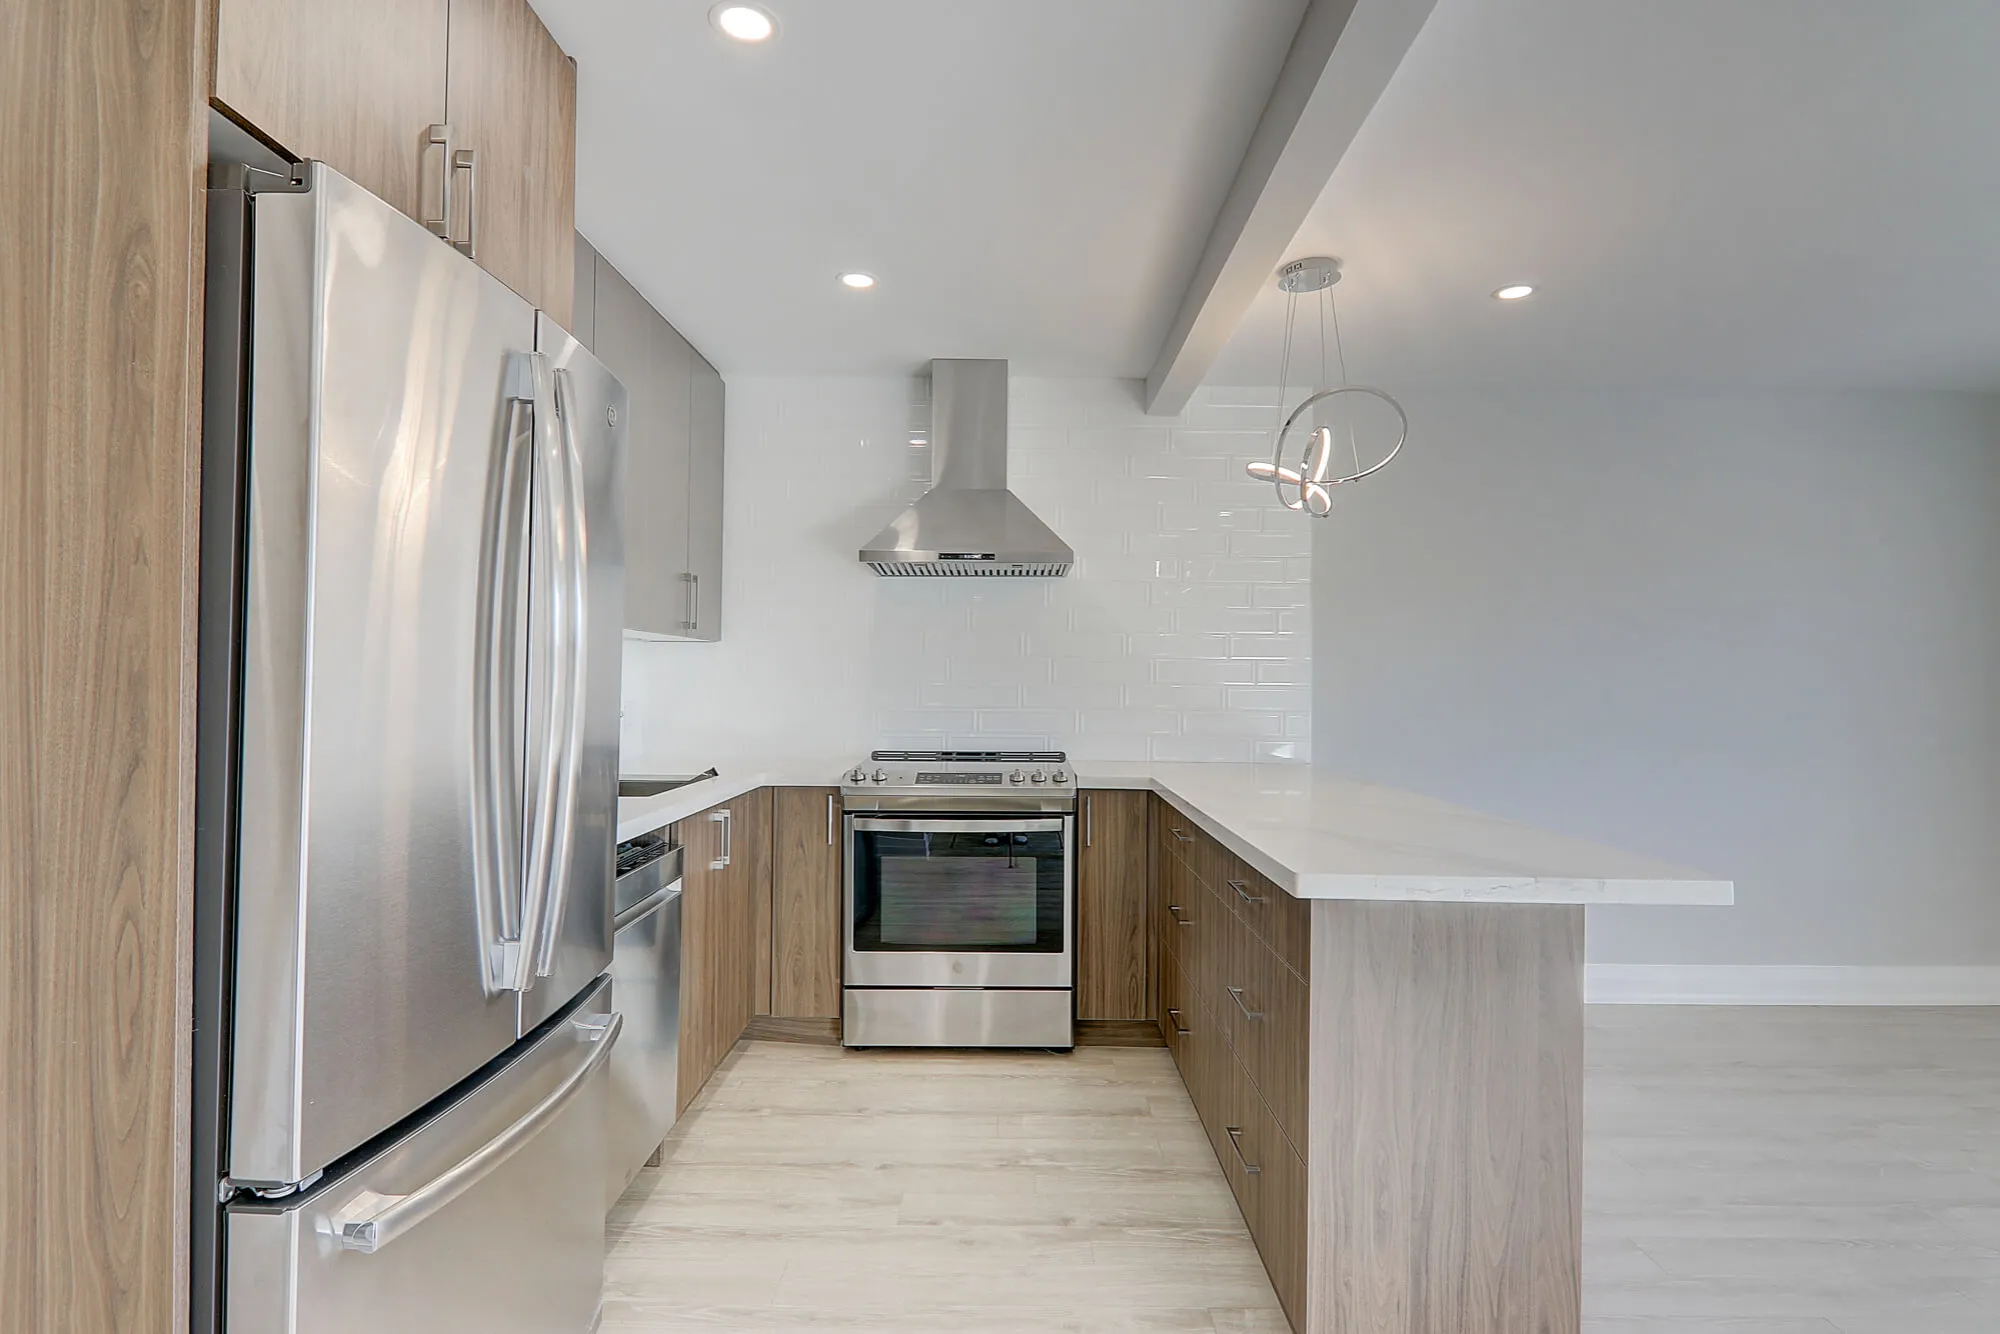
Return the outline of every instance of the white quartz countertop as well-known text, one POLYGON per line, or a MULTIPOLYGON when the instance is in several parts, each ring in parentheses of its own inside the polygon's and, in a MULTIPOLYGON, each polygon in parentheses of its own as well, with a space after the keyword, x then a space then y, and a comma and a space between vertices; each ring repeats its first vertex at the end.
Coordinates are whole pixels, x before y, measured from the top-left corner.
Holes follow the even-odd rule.
MULTIPOLYGON (((676 822, 763 786, 839 786, 842 774, 855 763, 852 757, 822 758, 782 757, 724 762, 724 756, 672 772, 693 773, 714 767, 718 775, 650 797, 620 799, 618 803, 617 839, 621 842, 676 822)), ((665 773, 625 773, 624 780, 671 776, 665 773)))
MULTIPOLYGON (((1441 801, 1292 764, 1119 763, 1079 761, 1074 766, 1080 787, 1150 789, 1276 885, 1299 898, 1487 903, 1663 905, 1728 905, 1734 903, 1734 882, 1447 804, 1441 801)), ((626 840, 762 786, 837 786, 853 756, 714 763, 719 776, 654 797, 620 800, 618 838, 626 840)))

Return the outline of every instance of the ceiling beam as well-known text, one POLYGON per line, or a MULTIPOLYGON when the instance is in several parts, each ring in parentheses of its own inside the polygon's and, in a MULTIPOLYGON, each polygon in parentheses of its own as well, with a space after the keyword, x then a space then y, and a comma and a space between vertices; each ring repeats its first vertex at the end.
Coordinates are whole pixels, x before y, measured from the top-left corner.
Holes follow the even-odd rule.
POLYGON ((1266 282, 1272 281, 1289 246, 1434 6, 1435 0, 1310 0, 1237 174, 1215 220, 1192 279, 1145 384, 1148 413, 1174 416, 1181 412, 1266 282))

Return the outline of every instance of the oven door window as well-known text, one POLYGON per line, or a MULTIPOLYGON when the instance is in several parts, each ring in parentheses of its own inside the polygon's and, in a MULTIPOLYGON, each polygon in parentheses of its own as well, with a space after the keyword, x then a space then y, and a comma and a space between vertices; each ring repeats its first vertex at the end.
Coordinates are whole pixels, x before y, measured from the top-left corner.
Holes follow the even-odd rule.
POLYGON ((975 821, 939 821, 947 828, 923 830, 921 821, 894 822, 918 827, 894 830, 869 829, 862 821, 854 831, 855 876, 853 942, 858 952, 1063 953, 1066 886, 1064 833, 1058 820, 1034 822, 1055 827, 1022 830, 1017 822, 996 822, 991 830, 978 828, 975 821))

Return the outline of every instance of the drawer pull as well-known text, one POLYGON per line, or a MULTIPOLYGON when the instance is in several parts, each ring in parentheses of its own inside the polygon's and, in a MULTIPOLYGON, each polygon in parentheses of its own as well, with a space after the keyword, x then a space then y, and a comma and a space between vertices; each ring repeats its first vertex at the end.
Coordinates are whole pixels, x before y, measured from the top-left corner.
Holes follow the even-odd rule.
POLYGON ((1259 1174, 1262 1166, 1250 1163, 1244 1156, 1240 1140, 1243 1132, 1241 1127, 1230 1126, 1225 1129, 1235 1155, 1246 1174, 1259 1174))
POLYGON ((1251 894, 1245 882, 1237 880, 1229 880, 1224 882, 1236 892, 1242 902, 1249 904, 1261 904, 1267 901, 1264 896, 1251 894))
POLYGON ((1178 842, 1193 842, 1192 836, 1188 834, 1179 828, 1170 826, 1169 832, 1178 842))
POLYGON ((1186 927, 1193 924, 1191 917, 1183 916, 1184 909, 1179 905, 1169 905, 1168 910, 1178 926, 1186 927))
POLYGON ((1181 1011, 1169 1006, 1167 1013, 1174 1025, 1176 1035, 1184 1036, 1191 1033, 1191 1029, 1182 1025, 1181 1011))
POLYGON ((1244 1000, 1244 989, 1230 985, 1226 990, 1247 1019, 1254 1021, 1262 1020, 1265 1016, 1264 1012, 1251 1010, 1244 1000))

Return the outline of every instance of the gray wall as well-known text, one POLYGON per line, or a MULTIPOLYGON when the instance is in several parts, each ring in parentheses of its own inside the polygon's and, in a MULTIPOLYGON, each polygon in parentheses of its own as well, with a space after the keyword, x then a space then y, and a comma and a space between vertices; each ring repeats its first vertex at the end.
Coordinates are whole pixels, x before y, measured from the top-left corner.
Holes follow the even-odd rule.
POLYGON ((1735 877, 1735 909, 1592 909, 1590 959, 1611 964, 1988 964, 2000 962, 2000 399, 1935 394, 1735 395, 1450 393, 1411 395, 1412 441, 1405 455, 1315 527, 1315 751, 1318 764, 1735 877))

